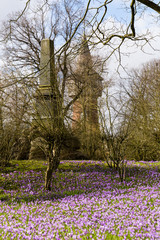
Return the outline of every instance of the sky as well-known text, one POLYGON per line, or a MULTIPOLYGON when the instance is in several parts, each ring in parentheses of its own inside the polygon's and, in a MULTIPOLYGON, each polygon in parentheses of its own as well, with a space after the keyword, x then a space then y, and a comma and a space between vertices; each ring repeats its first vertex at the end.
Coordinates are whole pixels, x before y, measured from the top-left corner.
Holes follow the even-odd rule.
MULTIPOLYGON (((160 25, 159 22, 153 22, 153 19, 151 15, 146 10, 146 14, 142 15, 144 16, 138 20, 136 24, 136 31, 141 32, 145 32, 148 27, 149 27, 150 32, 152 33, 152 37, 154 36, 153 40, 151 41, 152 45, 152 47, 159 50, 159 51, 155 51, 148 45, 147 44, 144 48, 145 53, 141 51, 141 46, 138 47, 137 45, 132 43, 124 45, 122 48, 122 52, 132 53, 126 56, 123 56, 122 60, 124 65, 130 69, 139 67, 142 64, 148 61, 156 58, 156 59, 160 57, 160 25)), ((6 18, 8 14, 10 14, 13 12, 23 9, 27 0, 0 0, 0 22, 6 18)), ((109 13, 112 17, 113 15, 118 16, 116 17, 121 16, 121 18, 126 17, 121 15, 123 9, 119 8, 118 8, 115 13, 115 6, 121 1, 119 0, 115 0, 113 3, 109 13)), ((110 62, 110 68, 114 70, 116 67, 116 62, 117 60, 113 58, 110 62)), ((153 11, 152 14, 153 15, 157 16, 153 11)), ((36 0, 31 0, 31 2, 32 2, 36 0)))
POLYGON ((12 13, 13 12, 23 9, 23 8, 25 5, 26 0, 0 0, 0 21, 5 20, 5 19, 7 16, 7 15, 12 13))

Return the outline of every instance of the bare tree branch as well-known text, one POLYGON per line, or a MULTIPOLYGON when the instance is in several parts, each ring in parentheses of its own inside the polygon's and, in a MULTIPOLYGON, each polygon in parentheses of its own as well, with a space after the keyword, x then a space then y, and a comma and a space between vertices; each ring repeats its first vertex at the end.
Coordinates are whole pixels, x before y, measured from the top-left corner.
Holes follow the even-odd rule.
POLYGON ((135 9, 134 4, 135 6, 135 0, 132 0, 132 2, 130 6, 131 8, 131 28, 134 38, 135 36, 135 29, 134 25, 135 17, 135 9))
POLYGON ((74 30, 74 31, 68 41, 66 41, 66 42, 63 46, 59 48, 57 52, 55 54, 59 53, 59 51, 60 53, 62 49, 67 45, 69 44, 67 43, 70 43, 73 38, 74 37, 82 22, 84 21, 89 10, 89 5, 90 7, 91 0, 89 0, 87 4, 87 6, 84 14, 80 21, 77 25, 75 29, 74 30))
POLYGON ((26 3, 24 8, 20 14, 16 19, 12 19, 11 18, 10 23, 12 22, 15 22, 19 20, 23 15, 27 8, 31 0, 28 0, 26 3))
POLYGON ((139 2, 154 10, 159 13, 160 13, 160 6, 157 4, 156 4, 153 2, 149 0, 136 0, 139 2))

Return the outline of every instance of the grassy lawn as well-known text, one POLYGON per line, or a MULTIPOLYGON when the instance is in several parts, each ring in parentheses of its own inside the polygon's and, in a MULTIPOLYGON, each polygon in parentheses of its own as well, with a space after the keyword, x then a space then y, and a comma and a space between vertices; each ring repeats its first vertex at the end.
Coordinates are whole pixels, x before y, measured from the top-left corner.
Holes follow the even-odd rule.
POLYGON ((39 240, 44 239, 65 239, 80 239, 84 240, 91 239, 114 239, 160 239, 160 162, 154 162, 146 163, 144 162, 128 162, 126 183, 120 183, 118 175, 113 169, 108 169, 105 163, 96 161, 62 161, 57 172, 53 174, 52 191, 50 192, 44 190, 44 177, 47 163, 43 161, 12 161, 11 166, 0 170, 0 239, 35 239, 39 240))

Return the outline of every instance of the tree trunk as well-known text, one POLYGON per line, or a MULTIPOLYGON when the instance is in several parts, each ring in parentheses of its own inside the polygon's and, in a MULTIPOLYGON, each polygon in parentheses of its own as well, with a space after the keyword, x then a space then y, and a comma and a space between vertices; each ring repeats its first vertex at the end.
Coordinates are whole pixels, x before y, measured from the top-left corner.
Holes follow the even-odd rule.
POLYGON ((58 167, 60 162, 59 158, 60 154, 60 145, 56 146, 53 147, 55 148, 51 147, 49 148, 48 159, 48 166, 46 171, 45 180, 45 189, 51 191, 51 183, 53 170, 54 172, 58 167))
POLYGON ((118 169, 120 180, 122 183, 125 181, 126 175, 126 166, 127 162, 124 160, 123 160, 119 163, 118 168, 118 169))

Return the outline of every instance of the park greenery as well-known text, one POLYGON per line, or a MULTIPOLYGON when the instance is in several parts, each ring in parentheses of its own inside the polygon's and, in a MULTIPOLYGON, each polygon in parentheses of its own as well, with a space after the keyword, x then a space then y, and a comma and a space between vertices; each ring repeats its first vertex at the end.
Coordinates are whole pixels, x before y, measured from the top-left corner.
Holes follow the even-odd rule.
POLYGON ((149 239, 158 240, 160 236, 160 224, 159 220, 160 204, 159 194, 160 178, 160 166, 159 162, 129 161, 126 171, 127 177, 124 183, 119 183, 119 177, 114 169, 109 168, 105 162, 99 161, 61 161, 59 168, 54 174, 54 179, 52 183, 52 191, 48 191, 44 190, 44 176, 47 165, 46 161, 13 160, 11 167, 2 168, 0 178, 1 182, 0 193, 0 239, 42 239, 102 239, 112 240, 121 239, 149 239))
POLYGON ((123 1, 123 10, 127 16, 122 19, 118 14, 117 19, 108 18, 108 9, 115 1, 89 1, 69 0, 53 1, 43 0, 32 6, 30 0, 26 1, 26 5, 22 12, 13 13, 1 24, 0 39, 2 44, 3 62, 0 72, 0 220, 0 239, 125 239, 160 239, 159 209, 160 203, 159 193, 160 165, 160 59, 153 59, 137 69, 127 70, 125 80, 120 78, 120 86, 118 83, 119 69, 123 68, 121 60, 122 56, 121 49, 124 43, 132 42, 144 50, 147 44, 151 47, 152 40, 150 35, 138 32, 136 26, 136 20, 144 14, 147 8, 154 21, 158 23, 160 8, 156 1, 123 1), (47 63, 42 64, 42 43, 43 39, 48 39, 52 44, 53 51, 47 63), (116 76, 111 79, 109 75, 108 62, 113 56, 117 57, 118 67, 116 76), (43 85, 43 79, 50 65, 50 86, 43 85), (80 113, 77 118, 76 111, 80 105, 80 113), (93 76, 100 79, 96 82, 93 76))

